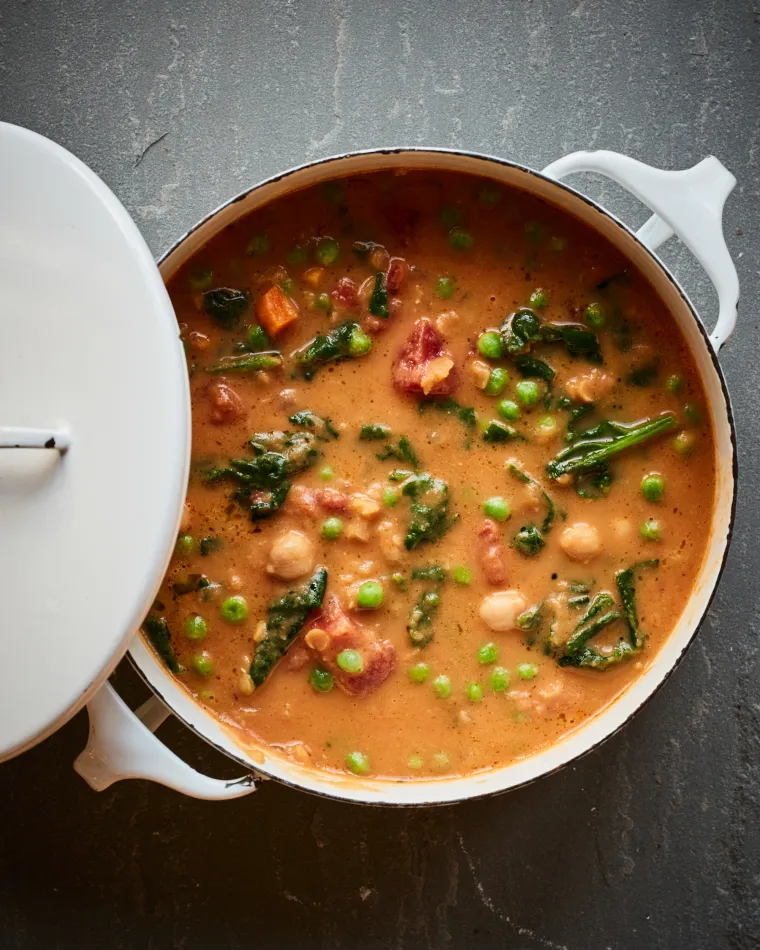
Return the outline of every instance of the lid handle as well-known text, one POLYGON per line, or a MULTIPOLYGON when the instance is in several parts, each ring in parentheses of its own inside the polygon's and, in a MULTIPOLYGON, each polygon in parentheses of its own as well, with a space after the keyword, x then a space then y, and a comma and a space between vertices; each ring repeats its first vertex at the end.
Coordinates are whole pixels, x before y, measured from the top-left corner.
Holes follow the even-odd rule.
POLYGON ((71 433, 67 427, 47 428, 0 426, 0 449, 13 448, 54 449, 63 454, 71 447, 71 433))
POLYGON ((724 238, 722 218, 725 201, 736 184, 736 179, 715 156, 709 156, 691 168, 680 170, 663 170, 646 165, 625 155, 603 150, 592 152, 576 152, 559 159, 543 169, 543 174, 556 180, 574 172, 599 172, 626 188, 655 213, 637 233, 638 239, 652 251, 676 234, 691 251, 707 273, 715 289, 719 303, 718 319, 709 339, 716 353, 731 335, 736 325, 739 288, 737 272, 724 238))
POLYGON ((255 791, 254 772, 234 780, 214 779, 195 770, 166 747, 153 733, 169 715, 167 707, 156 697, 152 697, 135 712, 131 711, 107 681, 86 705, 91 726, 87 746, 74 762, 74 768, 94 790, 101 791, 117 781, 130 778, 143 778, 159 783, 191 797, 210 800, 221 800, 237 798, 255 791))

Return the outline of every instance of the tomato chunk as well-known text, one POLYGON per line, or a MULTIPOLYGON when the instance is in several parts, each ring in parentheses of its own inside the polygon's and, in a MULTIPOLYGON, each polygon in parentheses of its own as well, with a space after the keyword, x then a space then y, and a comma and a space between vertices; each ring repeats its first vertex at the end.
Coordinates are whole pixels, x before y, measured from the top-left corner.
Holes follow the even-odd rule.
POLYGON ((412 333, 400 351, 392 371, 392 380, 395 388, 403 392, 426 395, 451 395, 459 386, 459 377, 452 358, 445 348, 445 342, 430 320, 423 318, 416 322, 412 333))

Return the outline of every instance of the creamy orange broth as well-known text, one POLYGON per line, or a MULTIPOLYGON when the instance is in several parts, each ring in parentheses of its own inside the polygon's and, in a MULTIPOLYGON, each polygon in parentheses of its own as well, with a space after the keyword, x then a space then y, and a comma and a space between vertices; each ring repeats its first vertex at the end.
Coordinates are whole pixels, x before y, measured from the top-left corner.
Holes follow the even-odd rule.
MULTIPOLYGON (((169 289, 187 346, 193 407, 193 462, 183 534, 193 538, 191 554, 179 547, 152 616, 165 617, 183 685, 247 742, 258 742, 321 769, 346 771, 360 752, 361 766, 375 776, 400 779, 489 769, 532 754, 554 742, 612 701, 649 665, 685 607, 705 552, 714 497, 714 446, 701 386, 685 343, 653 290, 612 247, 567 215, 525 194, 461 175, 414 173, 355 178, 288 196, 228 228, 170 280, 169 289), (500 399, 514 399, 520 376, 511 359, 483 360, 477 353, 477 337, 523 305, 538 286, 548 292, 548 306, 537 311, 542 321, 583 322, 586 305, 599 301, 607 319, 598 336, 611 389, 575 427, 581 431, 602 419, 632 422, 669 411, 679 419, 672 431, 613 457, 613 482, 605 496, 590 500, 546 477, 545 464, 564 448, 570 412, 556 403, 595 367, 558 343, 536 345, 531 352, 556 370, 551 406, 523 407, 514 427, 525 439, 485 444, 480 424, 497 418, 500 399), (319 693, 308 678, 320 659, 299 636, 284 659, 252 693, 247 673, 269 602, 308 579, 283 580, 265 570, 273 541, 288 530, 299 530, 313 545, 313 563, 328 568, 328 595, 337 595, 351 620, 395 647, 395 670, 365 696, 351 696, 338 686, 319 693), (202 468, 254 455, 245 445, 255 431, 298 430, 287 418, 299 409, 331 418, 340 438, 317 443, 321 456, 312 467, 292 477, 293 486, 375 494, 383 510, 369 520, 343 512, 343 534, 334 541, 321 537, 320 525, 335 512, 303 513, 290 497, 270 519, 255 521, 231 499, 232 483, 203 484, 202 468), (560 666, 561 644, 587 609, 566 607, 568 582, 594 582, 590 597, 606 589, 620 606, 614 573, 651 557, 660 565, 636 572, 636 598, 645 647, 605 671, 560 666), (360 427, 374 422, 390 426, 394 437, 408 436, 424 471, 447 482, 456 523, 438 540, 397 552, 409 520, 409 499, 387 508, 380 495, 393 468, 410 468, 399 460, 377 461, 385 442, 359 441, 360 427), (215 425, 209 386, 220 379, 204 371, 245 338, 262 294, 278 281, 298 308, 298 319, 272 342, 285 358, 281 371, 221 376, 243 403, 240 416, 215 425), (432 409, 419 413, 420 396, 396 392, 391 381, 393 363, 417 321, 427 316, 441 332, 460 378, 455 400, 477 411, 478 425, 470 432, 457 417, 432 409), (355 315, 334 305, 332 313, 316 308, 313 294, 331 294, 341 277, 360 284, 386 263, 380 250, 371 262, 351 252, 354 241, 373 241, 411 267, 387 321, 369 320, 365 301, 355 315), (519 591, 529 607, 557 593, 554 656, 547 646, 546 620, 540 632, 490 630, 479 613, 484 596, 507 589, 519 591), (366 328, 374 346, 368 356, 325 365, 310 382, 298 374, 291 352, 349 318, 366 328), (510 543, 521 525, 543 520, 545 508, 505 467, 513 459, 552 497, 558 514, 537 557, 524 557, 510 543), (488 584, 481 559, 482 504, 494 495, 507 500, 512 516, 497 525, 507 582, 488 584), (200 286, 242 288, 252 298, 236 329, 224 330, 206 313, 200 286), (428 588, 441 596, 429 645, 413 647, 406 629, 410 609, 428 588), (594 528, 600 551, 586 564, 570 559, 560 544, 564 530, 580 521, 594 528), (474 360, 508 369, 510 380, 501 395, 489 396, 475 384, 474 360), (338 260, 315 277, 314 239, 329 234, 341 246, 338 260), (372 578, 385 589, 380 609, 355 610, 356 586, 372 578), (170 584, 191 571, 219 586, 174 597, 170 584), (237 626, 222 619, 221 603, 233 594, 246 598, 248 618, 237 626), (640 481, 652 471, 663 475, 666 490, 659 503, 645 500, 640 481), (411 580, 413 566, 443 565, 449 576, 439 585, 411 580), (645 386, 630 385, 626 376, 658 358, 657 373, 645 386), (203 640, 187 639, 184 624, 195 614, 207 621, 203 640), (496 693, 489 684, 494 665, 510 671, 509 690, 496 693), (449 232, 456 224, 474 238, 472 248, 453 248, 449 232), (659 521, 661 540, 644 540, 639 527, 651 517, 659 521), (499 651, 495 664, 481 665, 477 650, 491 641, 499 651), (219 549, 201 557, 197 542, 210 535, 221 540, 219 549), (425 683, 412 682, 408 670, 423 661, 431 671, 425 683), (437 279, 451 277, 455 288, 449 300, 436 295, 437 279), (451 694, 441 699, 432 684, 441 673, 450 678, 451 694), (266 235, 269 250, 245 253, 252 235, 266 235), (456 583, 450 571, 460 565, 472 571, 470 584, 456 583), (682 431, 693 449, 681 455, 673 443, 682 431), (630 332, 626 352, 618 348, 623 317, 630 332), (296 244, 306 249, 308 260, 289 264, 296 244), (194 671, 194 656, 204 652, 207 676, 194 671), (679 392, 671 392, 665 383, 673 373, 683 378, 679 392), (534 664, 535 677, 520 679, 519 664, 534 664), (483 700, 471 702, 466 687, 481 685, 483 700), (599 291, 599 282, 623 271, 628 275, 599 291), (556 432, 538 423, 549 414, 556 422, 556 432), (319 474, 326 465, 335 475, 327 482, 319 474)), ((589 643, 598 651, 630 636, 622 617, 589 643)))

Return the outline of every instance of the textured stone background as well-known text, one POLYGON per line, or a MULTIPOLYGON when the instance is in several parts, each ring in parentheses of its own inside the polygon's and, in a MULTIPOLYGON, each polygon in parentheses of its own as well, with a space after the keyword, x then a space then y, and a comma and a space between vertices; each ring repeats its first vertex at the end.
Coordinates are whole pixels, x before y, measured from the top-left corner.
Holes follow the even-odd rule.
MULTIPOLYGON (((213 804, 186 800, 161 788, 132 781, 97 796, 72 772, 71 762, 87 736, 84 713, 44 744, 0 769, 0 945, 4 948, 388 948, 740 949, 760 946, 760 660, 758 656, 758 418, 760 414, 757 312, 760 233, 760 3, 756 0, 456 0, 278 2, 274 0, 0 1, 0 118, 32 128, 64 144, 97 171, 123 200, 157 254, 209 209, 249 183, 302 161, 353 148, 411 143, 469 148, 500 154, 539 167, 577 148, 615 148, 659 166, 680 168, 716 153, 740 180, 726 210, 726 231, 743 283, 740 326, 722 358, 736 407, 742 466, 738 525, 726 574, 698 641, 665 689, 621 735, 583 761, 529 788, 488 801, 426 811, 380 811, 324 802, 270 783, 239 803, 213 804)), ((675 244, 664 255, 709 320, 714 313, 714 296, 690 255, 675 244)), ((161 732, 188 760, 216 774, 230 774, 230 765, 174 724, 161 732)), ((646 212, 616 187, 589 179, 582 185, 631 222, 642 223, 646 212)), ((145 694, 133 673, 122 665, 116 681, 132 702, 145 694)))

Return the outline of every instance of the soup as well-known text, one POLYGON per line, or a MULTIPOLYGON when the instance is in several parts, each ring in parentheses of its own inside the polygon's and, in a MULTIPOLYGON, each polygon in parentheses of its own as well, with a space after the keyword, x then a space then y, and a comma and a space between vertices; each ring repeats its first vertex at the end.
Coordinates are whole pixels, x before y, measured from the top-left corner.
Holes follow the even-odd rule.
POLYGON ((714 442, 701 384, 683 338, 650 286, 615 249, 573 218, 528 194, 471 176, 415 171, 341 179, 279 199, 229 226, 196 254, 168 283, 187 353, 193 409, 192 466, 184 521, 169 571, 143 631, 183 686, 249 746, 260 746, 316 768, 401 781, 484 771, 533 754, 558 740, 611 702, 645 670, 685 609, 706 549, 715 493, 714 442))

